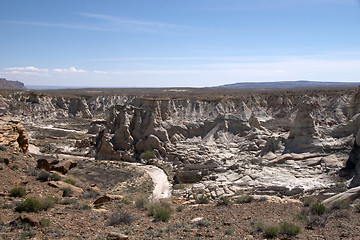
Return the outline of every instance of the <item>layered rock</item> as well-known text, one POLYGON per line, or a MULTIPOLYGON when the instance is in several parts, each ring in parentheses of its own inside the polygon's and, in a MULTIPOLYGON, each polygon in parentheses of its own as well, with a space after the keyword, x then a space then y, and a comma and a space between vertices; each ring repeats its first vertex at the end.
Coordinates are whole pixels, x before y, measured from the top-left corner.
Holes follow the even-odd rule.
POLYGON ((28 149, 29 143, 28 135, 25 131, 25 129, 22 125, 19 120, 8 118, 2 118, 4 119, 0 119, 0 145, 5 146, 9 146, 21 152, 26 153, 28 149))

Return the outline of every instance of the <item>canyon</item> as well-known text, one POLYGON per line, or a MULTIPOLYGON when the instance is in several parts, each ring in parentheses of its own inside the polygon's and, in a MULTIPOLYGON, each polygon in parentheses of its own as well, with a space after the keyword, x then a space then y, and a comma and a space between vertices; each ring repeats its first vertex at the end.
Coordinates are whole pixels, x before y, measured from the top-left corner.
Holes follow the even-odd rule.
POLYGON ((341 180, 338 173, 345 165, 360 125, 360 90, 350 86, 346 88, 273 90, 265 89, 251 90, 213 89, 92 89, 33 91, 3 91, 0 97, 0 116, 21 120, 28 133, 30 142, 38 147, 41 152, 55 155, 67 154, 103 160, 111 160, 133 162, 141 162, 154 165, 164 170, 173 186, 172 193, 176 197, 192 199, 204 196, 215 199, 225 196, 236 196, 240 194, 253 194, 283 197, 297 197, 313 194, 331 195, 346 189, 355 173, 349 173, 348 182, 341 180), (142 153, 153 153, 152 159, 143 159, 142 153))

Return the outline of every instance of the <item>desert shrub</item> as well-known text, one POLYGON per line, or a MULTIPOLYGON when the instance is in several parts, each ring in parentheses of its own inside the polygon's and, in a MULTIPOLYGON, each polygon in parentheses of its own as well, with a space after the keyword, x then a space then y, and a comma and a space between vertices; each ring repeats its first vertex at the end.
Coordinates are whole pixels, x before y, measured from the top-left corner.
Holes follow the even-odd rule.
POLYGON ((210 201, 208 196, 204 195, 199 195, 195 197, 195 202, 198 204, 206 204, 210 202, 208 201, 210 201))
POLYGON ((15 209, 15 211, 20 212, 37 212, 41 210, 42 209, 42 205, 40 201, 34 198, 27 198, 27 199, 19 204, 15 209))
POLYGON ((308 216, 306 223, 306 228, 310 229, 314 229, 316 227, 324 227, 326 224, 327 220, 327 216, 323 215, 322 216, 316 215, 311 215, 313 216, 308 216))
POLYGON ((235 201, 235 203, 239 204, 248 203, 252 202, 254 199, 254 197, 249 195, 245 195, 238 197, 235 201))
POLYGON ((183 205, 179 205, 176 207, 176 211, 179 212, 183 211, 185 208, 185 206, 183 205))
POLYGON ((72 179, 67 179, 63 181, 72 185, 75 185, 76 183, 76 181, 72 179))
POLYGON ((221 197, 217 202, 217 205, 220 206, 224 205, 227 206, 231 204, 232 203, 230 198, 226 196, 221 197))
POLYGON ((155 151, 147 151, 143 152, 140 156, 142 160, 143 159, 147 161, 154 158, 155 156, 155 151))
POLYGON ((268 226, 264 228, 264 233, 263 231, 264 237, 269 238, 273 238, 278 236, 279 232, 279 228, 275 226, 268 226))
POLYGON ((41 226, 45 227, 49 227, 50 225, 50 220, 49 219, 41 218, 40 220, 41 226))
POLYGON ((283 223, 280 223, 280 231, 282 234, 286 234, 288 236, 295 236, 299 234, 300 232, 300 227, 297 226, 293 224, 285 222, 281 222, 283 223))
POLYGON ((61 188, 62 192, 63 190, 63 195, 61 196, 66 197, 72 196, 73 192, 73 190, 69 187, 65 187, 67 188, 61 188))
POLYGON ((150 215, 153 216, 155 221, 160 221, 167 222, 170 218, 172 211, 171 207, 168 204, 164 203, 155 203, 157 204, 150 205, 148 209, 150 215))
POLYGON ((325 213, 326 209, 325 205, 321 204, 320 202, 316 202, 316 203, 311 205, 311 213, 314 214, 319 215, 323 215, 325 213))
POLYGON ((225 235, 232 235, 234 231, 232 228, 229 228, 225 230, 225 235))
POLYGON ((208 221, 203 219, 202 220, 196 221, 194 224, 195 226, 200 227, 207 227, 211 225, 212 224, 208 221))
POLYGON ((82 194, 82 198, 86 199, 90 199, 97 198, 99 195, 99 193, 92 191, 87 191, 82 194))
POLYGON ((24 197, 26 194, 26 190, 22 187, 15 187, 11 189, 10 192, 10 196, 13 197, 24 197))
POLYGON ((49 177, 49 180, 56 181, 60 181, 61 180, 61 176, 57 173, 51 173, 49 177))
POLYGON ((41 199, 40 200, 41 206, 41 210, 47 210, 54 207, 59 201, 60 200, 56 197, 46 197, 41 199))
POLYGON ((0 146, 0 151, 2 151, 6 152, 7 150, 7 148, 5 146, 1 145, 0 146))
POLYGON ((10 169, 13 170, 18 170, 19 169, 18 165, 14 164, 10 166, 10 169))
POLYGON ((360 213, 360 204, 358 204, 354 206, 356 210, 356 211, 360 213))
POLYGON ((19 240, 24 240, 30 238, 31 238, 36 235, 37 231, 35 230, 28 230, 30 231, 26 231, 21 234, 19 238, 19 240))
POLYGON ((132 223, 135 219, 127 212, 123 210, 117 210, 108 216, 108 225, 113 226, 121 225, 123 224, 127 225, 131 225, 132 223))
POLYGON ((40 171, 38 176, 37 179, 37 180, 45 182, 48 181, 49 177, 50 179, 50 173, 46 171, 42 170, 43 171, 40 171))
POLYGON ((132 203, 132 201, 128 200, 128 199, 124 197, 119 201, 122 203, 128 205, 132 203))
POLYGON ((348 206, 350 206, 348 202, 344 201, 336 201, 331 204, 331 209, 339 210, 340 209, 346 209, 350 207, 348 206))
POLYGON ((251 234, 261 232, 264 230, 265 226, 263 222, 255 221, 251 223, 252 228, 251 228, 250 232, 251 234))
POLYGON ((147 200, 143 198, 139 198, 141 199, 137 199, 135 202, 135 207, 139 209, 146 209, 149 203, 148 200, 147 200))
POLYGON ((38 170, 35 168, 31 167, 27 170, 27 174, 30 176, 37 176, 38 174, 38 170))
POLYGON ((313 205, 316 201, 314 198, 308 197, 309 198, 305 198, 303 201, 303 205, 306 207, 313 205))

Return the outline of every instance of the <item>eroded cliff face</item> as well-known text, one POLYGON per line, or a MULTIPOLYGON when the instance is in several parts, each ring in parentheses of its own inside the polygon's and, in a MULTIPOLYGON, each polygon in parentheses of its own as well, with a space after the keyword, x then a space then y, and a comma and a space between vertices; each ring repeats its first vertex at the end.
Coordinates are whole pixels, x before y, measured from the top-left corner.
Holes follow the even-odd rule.
POLYGON ((133 98, 130 102, 111 108, 105 128, 99 133, 97 141, 97 158, 102 159, 133 160, 138 159, 142 153, 150 150, 155 151, 157 158, 173 163, 175 173, 174 181, 178 183, 197 183, 189 193, 190 195, 203 194, 215 198, 225 195, 233 195, 240 191, 275 192, 281 195, 294 195, 309 191, 338 185, 335 172, 343 165, 346 156, 341 153, 350 147, 354 135, 360 126, 355 115, 349 119, 349 110, 354 104, 354 94, 346 94, 340 91, 319 92, 306 94, 286 93, 253 94, 234 98, 194 99, 163 99, 133 98), (346 134, 337 134, 340 127, 348 129, 346 134))

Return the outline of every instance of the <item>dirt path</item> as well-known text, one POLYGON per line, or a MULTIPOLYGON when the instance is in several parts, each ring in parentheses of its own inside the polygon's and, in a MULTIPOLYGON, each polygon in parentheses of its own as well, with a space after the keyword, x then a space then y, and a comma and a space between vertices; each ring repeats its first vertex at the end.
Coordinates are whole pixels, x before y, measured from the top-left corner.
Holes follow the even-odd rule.
MULTIPOLYGON (((123 162, 137 167, 146 171, 152 179, 152 180, 154 184, 154 189, 152 194, 152 198, 154 199, 158 199, 167 198, 171 196, 171 186, 172 186, 168 180, 167 176, 163 170, 155 166, 149 165, 145 165, 138 163, 133 163, 123 162)), ((48 154, 42 154, 39 150, 39 148, 34 145, 30 144, 29 147, 29 152, 33 154, 42 155, 46 156, 48 154)), ((73 155, 59 154, 59 157, 81 159, 96 160, 93 158, 74 156, 73 155)))

